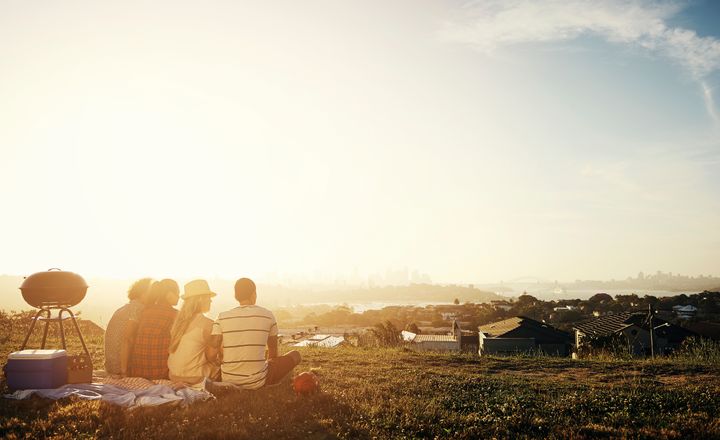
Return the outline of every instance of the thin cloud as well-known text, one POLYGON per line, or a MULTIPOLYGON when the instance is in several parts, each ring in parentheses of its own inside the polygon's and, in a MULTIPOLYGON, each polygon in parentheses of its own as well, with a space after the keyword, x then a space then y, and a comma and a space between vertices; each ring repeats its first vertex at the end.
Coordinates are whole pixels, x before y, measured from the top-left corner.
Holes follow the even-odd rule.
POLYGON ((718 118, 711 92, 702 79, 720 69, 720 39, 698 36, 695 31, 668 25, 667 21, 681 11, 683 4, 671 1, 633 0, 629 1, 611 0, 489 0, 469 2, 463 7, 457 20, 446 24, 441 33, 442 39, 471 45, 488 54, 506 46, 531 43, 545 43, 571 40, 583 35, 598 35, 610 42, 635 46, 664 57, 679 65, 701 84, 710 117, 717 122, 718 118))
POLYGON ((720 127, 720 116, 717 111, 714 101, 712 90, 707 84, 704 80, 701 84, 703 91, 703 95, 705 103, 706 108, 708 113, 713 120, 716 126, 720 127))

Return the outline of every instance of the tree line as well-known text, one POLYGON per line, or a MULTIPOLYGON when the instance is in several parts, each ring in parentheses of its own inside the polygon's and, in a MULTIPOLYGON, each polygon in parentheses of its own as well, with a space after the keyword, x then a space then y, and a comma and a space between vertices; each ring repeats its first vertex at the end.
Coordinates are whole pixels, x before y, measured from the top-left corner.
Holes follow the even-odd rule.
POLYGON ((310 313, 296 322, 302 325, 337 326, 357 326, 372 327, 379 323, 390 323, 397 329, 410 328, 420 331, 424 328, 448 327, 453 318, 464 323, 463 328, 467 330, 477 330, 477 326, 495 322, 515 316, 523 316, 551 323, 561 328, 569 329, 574 322, 600 315, 640 310, 647 310, 649 306, 658 311, 671 314, 674 306, 694 305, 698 310, 696 320, 720 322, 720 292, 705 292, 689 295, 684 294, 660 298, 650 295, 639 296, 635 294, 618 295, 614 297, 605 293, 599 293, 586 300, 575 299, 553 300, 544 301, 530 295, 524 294, 512 300, 487 303, 477 303, 467 302, 460 304, 417 306, 391 306, 376 310, 368 310, 361 313, 355 313, 350 306, 342 305, 322 313, 310 313))

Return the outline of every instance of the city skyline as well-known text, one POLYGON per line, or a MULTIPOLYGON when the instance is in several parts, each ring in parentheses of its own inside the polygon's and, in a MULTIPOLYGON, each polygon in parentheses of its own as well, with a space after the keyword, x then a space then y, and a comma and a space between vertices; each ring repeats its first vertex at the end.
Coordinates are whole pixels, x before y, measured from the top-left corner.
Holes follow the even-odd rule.
MULTIPOLYGON (((384 272, 362 273, 356 270, 342 273, 324 273, 316 270, 312 275, 285 273, 271 273, 254 276, 258 283, 270 285, 282 285, 290 287, 313 286, 381 287, 406 286, 416 284, 441 285, 474 285, 481 286, 511 284, 538 283, 547 284, 600 283, 653 280, 717 280, 720 284, 720 277, 712 274, 684 274, 670 271, 666 272, 661 270, 646 272, 640 271, 635 275, 620 276, 603 279, 584 279, 580 278, 562 279, 541 275, 524 275, 502 280, 493 280, 477 278, 458 280, 434 280, 430 274, 416 269, 405 267, 401 268, 386 268, 384 272)), ((89 277, 97 279, 130 281, 134 278, 122 277, 89 277)), ((236 277, 209 276, 204 278, 211 280, 233 281, 236 277)), ((16 278, 30 275, 28 274, 12 274, 0 272, 0 276, 16 278)), ((155 275, 156 280, 163 276, 155 275)))

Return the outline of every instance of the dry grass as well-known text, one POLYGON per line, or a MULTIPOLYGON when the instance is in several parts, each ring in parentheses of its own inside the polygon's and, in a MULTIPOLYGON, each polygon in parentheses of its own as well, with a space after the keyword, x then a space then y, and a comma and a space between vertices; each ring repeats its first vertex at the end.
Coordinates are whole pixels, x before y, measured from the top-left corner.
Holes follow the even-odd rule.
MULTIPOLYGON (((544 358, 482 358, 470 355, 421 354, 403 350, 339 349, 307 349, 303 350, 304 360, 299 369, 316 371, 322 382, 322 393, 302 399, 292 394, 289 378, 277 388, 219 394, 216 400, 199 403, 187 408, 150 408, 129 412, 97 402, 68 400, 58 402, 36 399, 25 401, 0 400, 0 435, 7 438, 225 438, 296 438, 300 439, 369 438, 720 438, 720 366, 670 360, 640 361, 596 361, 544 358)), ((100 334, 86 335, 99 356, 95 363, 101 364, 100 334)), ((17 336, 11 336, 1 347, 3 357, 17 346, 17 336)))

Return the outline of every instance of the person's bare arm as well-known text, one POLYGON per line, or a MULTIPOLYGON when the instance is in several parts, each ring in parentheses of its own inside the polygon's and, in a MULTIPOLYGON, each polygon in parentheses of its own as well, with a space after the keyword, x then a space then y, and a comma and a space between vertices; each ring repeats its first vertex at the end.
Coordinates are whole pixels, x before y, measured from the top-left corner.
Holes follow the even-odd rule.
POLYGON ((278 357, 278 340, 277 336, 273 335, 268 337, 267 345, 268 349, 268 359, 272 359, 278 357))
POLYGON ((129 360, 132 350, 139 325, 138 321, 132 320, 128 320, 122 339, 120 357, 120 372, 123 377, 128 375, 129 360))
POLYGON ((210 335, 209 338, 208 343, 205 350, 205 354, 208 361, 215 364, 219 364, 222 359, 222 335, 210 335))

